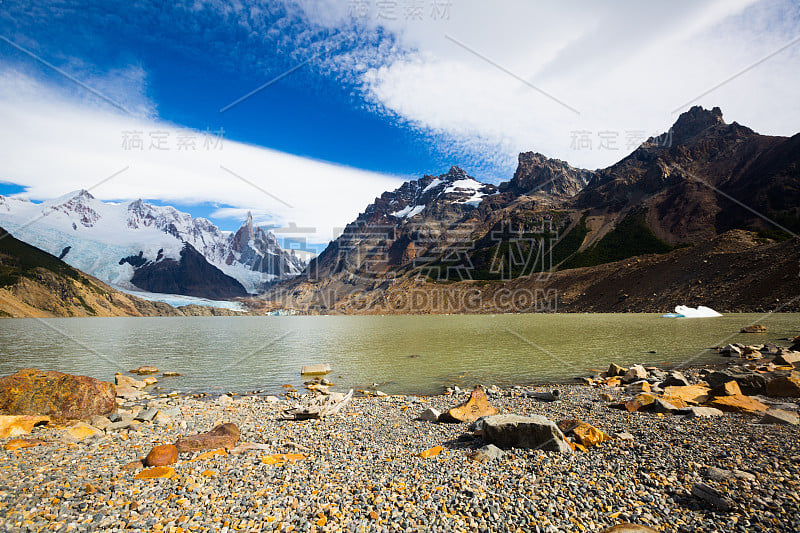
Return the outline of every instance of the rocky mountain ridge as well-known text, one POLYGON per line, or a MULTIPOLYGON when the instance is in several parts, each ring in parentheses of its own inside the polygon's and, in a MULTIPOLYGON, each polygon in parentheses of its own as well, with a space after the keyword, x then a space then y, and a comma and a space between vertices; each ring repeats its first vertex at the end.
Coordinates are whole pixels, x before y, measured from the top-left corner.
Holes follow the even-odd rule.
MULTIPOLYGON (((593 268, 600 275, 606 266, 636 256, 677 253, 685 247, 704 254, 716 253, 700 245, 726 233, 762 247, 788 238, 800 229, 800 134, 789 138, 761 135, 735 122, 726 124, 719 108, 709 110, 696 106, 679 116, 672 128, 662 136, 649 139, 618 163, 596 171, 573 168, 568 163, 531 152, 520 154, 519 165, 511 180, 482 195, 479 200, 453 210, 451 201, 446 207, 421 195, 437 180, 452 181, 463 172, 455 166, 447 175, 417 179, 379 197, 297 278, 281 283, 266 295, 266 300, 298 310, 356 312, 353 297, 374 303, 366 308, 387 309, 375 303, 396 288, 432 290, 438 284, 479 282, 481 293, 561 270, 593 268)), ((744 281, 746 276, 713 279, 729 288, 744 281)), ((773 287, 774 300, 781 300, 780 287, 773 287)), ((579 306, 593 309, 590 296, 579 306)), ((659 293, 659 278, 653 278, 653 286, 659 293)), ((607 301, 602 309, 614 308, 607 301)))
POLYGON ((82 190, 54 200, 37 204, 17 198, 0 196, 0 223, 19 238, 65 260, 74 267, 124 289, 138 289, 154 292, 169 290, 173 293, 213 298, 227 298, 245 296, 262 290, 271 283, 299 274, 305 266, 305 261, 282 249, 274 235, 254 225, 250 214, 236 233, 222 231, 206 219, 192 217, 169 206, 157 206, 138 200, 125 204, 102 202, 93 197, 88 191, 82 190))
POLYGON ((173 307, 165 303, 148 301, 116 290, 96 279, 73 268, 56 257, 15 238, 0 227, 0 317, 70 317, 103 316, 189 316, 205 314, 236 314, 225 309, 205 308, 194 306, 173 307))

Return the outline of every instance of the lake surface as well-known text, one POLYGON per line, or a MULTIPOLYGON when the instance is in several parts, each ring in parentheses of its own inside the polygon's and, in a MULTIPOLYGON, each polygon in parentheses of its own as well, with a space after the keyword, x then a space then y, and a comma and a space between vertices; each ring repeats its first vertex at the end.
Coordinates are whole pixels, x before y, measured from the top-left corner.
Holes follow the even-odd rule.
POLYGON ((654 314, 536 314, 528 315, 210 317, 131 318, 0 319, 0 376, 28 367, 82 374, 111 381, 115 372, 152 364, 163 370, 182 372, 183 376, 159 380, 164 390, 220 392, 262 390, 279 393, 283 384, 301 385, 300 368, 303 364, 328 363, 335 369, 328 377, 341 389, 352 387, 363 388, 377 382, 386 393, 432 394, 441 392, 445 385, 541 383, 567 381, 614 362, 625 365, 636 363, 677 366, 688 361, 696 365, 723 360, 710 347, 731 342, 762 343, 800 334, 800 314, 737 314, 705 319, 667 319, 654 314), (740 327, 754 323, 765 324, 768 334, 739 334, 740 327))

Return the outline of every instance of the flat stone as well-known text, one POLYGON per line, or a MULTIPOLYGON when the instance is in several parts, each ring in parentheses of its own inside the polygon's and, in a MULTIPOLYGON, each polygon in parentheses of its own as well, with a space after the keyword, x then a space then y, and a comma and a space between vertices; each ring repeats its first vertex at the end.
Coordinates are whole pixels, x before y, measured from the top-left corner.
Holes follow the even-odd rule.
POLYGON ((176 475, 175 471, 172 467, 164 466, 158 466, 143 470, 134 476, 135 479, 144 479, 171 478, 176 475))
POLYGON ((129 376, 119 373, 115 373, 115 383, 117 387, 130 387, 138 389, 144 388, 147 384, 143 381, 141 381, 129 376))
POLYGON ((438 410, 431 408, 427 408, 429 409, 424 410, 419 417, 419 420, 429 422, 437 422, 441 414, 438 410))
POLYGON ((179 453, 198 451, 221 448, 231 448, 235 446, 239 439, 240 432, 238 427, 232 423, 227 423, 216 426, 208 432, 183 438, 179 440, 175 443, 179 453))
POLYGON ((704 476, 708 479, 716 481, 725 481, 733 479, 736 477, 733 471, 718 468, 714 467, 707 467, 704 476))
POLYGON ((751 395, 765 393, 767 384, 767 380, 765 376, 759 373, 740 367, 735 367, 730 369, 719 371, 715 371, 707 375, 705 379, 712 389, 730 381, 736 381, 738 384, 743 394, 751 395))
POLYGON ((752 325, 744 327, 740 329, 740 333, 762 333, 767 331, 767 328, 765 326, 758 324, 752 325))
POLYGON ((141 398, 145 396, 145 393, 139 389, 134 387, 122 385, 123 386, 115 386, 115 395, 116 397, 128 400, 133 400, 141 398))
POLYGON ((119 422, 114 422, 107 426, 105 430, 107 433, 117 431, 123 430, 131 428, 134 424, 132 420, 120 420, 119 422))
POLYGON ((698 404, 706 402, 709 397, 710 388, 699 384, 684 386, 670 386, 664 388, 664 397, 678 398, 689 404, 698 404))
POLYGON ((88 419, 88 423, 94 427, 100 430, 105 430, 112 422, 108 417, 100 415, 93 415, 88 419))
POLYGON ((30 433, 34 426, 48 424, 51 420, 49 416, 19 415, 0 415, 0 438, 4 438, 13 437, 30 433))
POLYGON ((795 425, 800 424, 800 417, 795 413, 780 409, 768 409, 759 423, 762 424, 795 425))
POLYGON ((635 436, 627 432, 615 432, 612 436, 613 438, 625 441, 631 441, 635 440, 635 436))
POLYGON ((622 523, 613 526, 602 531, 602 533, 644 533, 657 532, 657 530, 644 525, 629 523, 622 523))
POLYGON ((467 402, 449 410, 446 415, 441 418, 444 421, 473 422, 482 417, 495 415, 500 411, 490 404, 486 395, 482 387, 478 385, 473 390, 467 402))
POLYGON ((3 447, 5 450, 10 451, 28 448, 46 444, 46 442, 42 440, 33 438, 25 438, 23 439, 12 439, 7 442, 3 447))
POLYGON ((162 377, 177 377, 182 376, 182 374, 177 372, 171 371, 166 371, 162 372, 162 377))
POLYGON ((483 420, 483 439, 488 443, 504 448, 516 447, 517 448, 536 449, 566 453, 571 453, 571 448, 565 439, 563 434, 554 422, 542 416, 522 416, 509 414, 489 416, 483 420))
POLYGON ((301 367, 301 375, 324 375, 328 374, 333 371, 329 364, 315 364, 313 365, 306 365, 301 367))
POLYGON ((159 372, 158 368, 154 366, 141 366, 141 367, 128 371, 131 373, 140 375, 153 374, 159 372))
POLYGON ((171 418, 177 418, 182 416, 181 408, 177 407, 172 407, 165 409, 161 410, 162 413, 167 416, 171 418))
POLYGON ((721 396, 713 399, 708 405, 727 412, 746 413, 752 414, 766 411, 768 406, 748 396, 740 395, 736 396, 721 396))
POLYGON ((77 441, 81 441, 87 438, 99 436, 103 435, 103 431, 88 424, 80 422, 65 429, 65 432, 77 441))
POLYGON ((692 406, 679 409, 678 414, 686 416, 688 418, 706 418, 723 415, 723 411, 712 407, 692 406))
POLYGON ((506 453, 502 450, 493 444, 489 444, 482 447, 468 455, 469 458, 478 462, 486 462, 501 458, 506 453))
POLYGON ((733 509, 734 505, 732 501, 728 498, 723 496, 721 492, 714 488, 703 483, 695 483, 692 488, 691 494, 710 504, 714 507, 722 511, 729 511, 733 509))
POLYGON ((144 408, 146 409, 141 409, 138 413, 134 418, 136 420, 148 422, 153 420, 156 416, 159 410, 152 408, 144 408))

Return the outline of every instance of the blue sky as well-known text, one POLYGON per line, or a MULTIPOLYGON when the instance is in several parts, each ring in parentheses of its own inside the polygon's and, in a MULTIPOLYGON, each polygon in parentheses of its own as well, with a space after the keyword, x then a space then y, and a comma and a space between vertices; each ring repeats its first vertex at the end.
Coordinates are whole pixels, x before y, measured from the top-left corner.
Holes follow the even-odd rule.
POLYGON ((495 183, 511 179, 519 151, 535 150, 589 169, 613 164, 634 148, 624 141, 634 132, 643 138, 667 130, 684 104, 721 105, 726 117, 765 133, 787 135, 800 131, 800 116, 794 92, 800 78, 800 46, 788 46, 800 26, 800 6, 789 0, 709 0, 641 3, 621 1, 602 5, 582 0, 567 8, 556 3, 513 0, 489 5, 479 1, 273 0, 144 2, 25 2, 5 0, 0 5, 0 91, 7 107, 0 109, 0 157, 7 162, 0 174, 2 195, 22 192, 37 201, 94 183, 126 166, 130 168, 92 193, 103 199, 145 198, 209 218, 224 229, 235 229, 250 209, 259 222, 321 227, 314 239, 323 244, 382 191, 427 174, 439 174, 456 164, 480 180, 495 183), (119 149, 121 131, 138 127, 145 136, 158 129, 224 132, 225 151, 206 161, 144 158, 119 149), (576 132, 614 132, 620 140, 615 150, 576 150, 572 141, 576 132), (222 113, 222 108, 297 66, 296 70, 222 113), (761 60, 756 67, 704 95, 705 91, 761 60), (73 80, 42 63, 46 61, 73 80))

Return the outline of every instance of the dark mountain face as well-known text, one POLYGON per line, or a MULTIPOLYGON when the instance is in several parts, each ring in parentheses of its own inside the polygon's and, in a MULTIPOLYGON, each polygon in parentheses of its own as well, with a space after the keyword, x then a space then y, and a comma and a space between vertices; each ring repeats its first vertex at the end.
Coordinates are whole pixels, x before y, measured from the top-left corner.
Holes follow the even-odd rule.
POLYGON ((519 155, 518 166, 513 178, 508 182, 501 184, 499 191, 511 193, 516 196, 538 193, 544 195, 560 198, 569 198, 580 192, 588 183, 593 173, 587 170, 574 168, 564 161, 548 158, 540 153, 526 152, 519 155))
POLYGON ((597 171, 577 169, 564 162, 531 152, 520 154, 519 165, 512 179, 496 189, 469 182, 456 166, 447 175, 422 177, 376 199, 311 265, 303 275, 276 288, 307 300, 324 288, 333 290, 321 307, 348 300, 350 294, 385 294, 389 287, 404 282, 417 287, 442 280, 420 275, 421 266, 431 265, 462 273, 457 281, 465 279, 494 281, 501 284, 526 275, 524 268, 506 267, 521 255, 546 256, 554 268, 590 267, 644 254, 664 254, 678 247, 697 245, 735 228, 754 231, 763 238, 786 238, 790 235, 764 219, 769 218, 791 232, 800 232, 800 134, 790 138, 765 136, 737 123, 726 124, 719 108, 708 110, 696 106, 681 115, 667 134, 649 139, 617 164, 597 171), (451 186, 458 182, 471 186, 463 190, 451 186), (527 248, 518 250, 520 242, 527 242, 527 248))
POLYGON ((0 227, 0 291, 4 292, 0 300, 0 317, 81 316, 182 316, 181 312, 164 303, 147 301, 116 291, 98 280, 79 271, 52 255, 15 238, 0 227))
POLYGON ((247 291, 238 281, 224 273, 212 265, 198 252, 190 244, 186 243, 180 253, 180 260, 166 259, 156 262, 150 262, 139 267, 135 271, 131 280, 134 285, 146 291, 160 293, 176 294, 214 299, 221 299, 247 296, 247 291))

